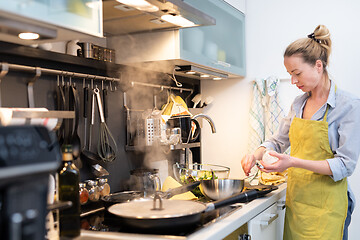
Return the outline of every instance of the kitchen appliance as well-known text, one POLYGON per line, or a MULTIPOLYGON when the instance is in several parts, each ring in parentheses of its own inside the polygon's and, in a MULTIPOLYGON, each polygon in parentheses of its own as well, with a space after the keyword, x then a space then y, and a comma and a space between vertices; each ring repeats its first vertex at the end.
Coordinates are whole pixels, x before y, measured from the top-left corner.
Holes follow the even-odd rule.
POLYGON ((184 27, 164 20, 164 17, 173 16, 181 16, 195 24, 193 26, 198 26, 215 25, 216 19, 212 17, 186 3, 182 0, 147 0, 150 10, 135 6, 137 1, 127 1, 103 0, 103 14, 104 32, 109 36, 140 32, 142 32, 171 29, 178 29, 184 27))
MULTIPOLYGON (((112 235, 105 234, 106 236, 110 236, 114 238, 139 239, 157 238, 158 239, 182 239, 192 234, 217 222, 221 219, 231 214, 243 206, 243 204, 235 204, 226 206, 210 211, 202 213, 197 216, 201 215, 199 221, 180 228, 175 227, 163 228, 158 229, 154 228, 143 230, 136 227, 130 227, 124 223, 123 219, 105 210, 101 210, 90 215, 87 214, 82 217, 82 229, 88 231, 83 231, 81 235, 95 238, 101 235, 101 232, 107 232, 112 235)), ((188 201, 193 203, 197 206, 202 203, 209 203, 209 199, 201 198, 197 201, 188 201)), ((259 189, 256 197, 264 196, 269 191, 261 193, 262 189, 259 189)), ((254 198, 249 197, 246 201, 250 201, 254 198)), ((181 219, 183 224, 185 219, 181 219)), ((187 212, 185 208, 183 212, 187 212)), ((172 199, 167 201, 173 201, 172 199)), ((172 222, 174 219, 170 219, 172 222)))
POLYGON ((168 119, 167 123, 170 127, 171 128, 180 128, 181 132, 181 137, 182 143, 188 143, 196 141, 199 135, 200 131, 200 125, 198 121, 190 116, 191 115, 181 115, 177 116, 174 116, 168 119), (192 124, 193 122, 196 126, 195 130, 193 133, 192 128, 192 124))
POLYGON ((55 172, 59 166, 61 161, 61 156, 59 146, 55 135, 51 135, 45 127, 35 126, 12 126, 8 127, 0 127, 0 225, 1 239, 22 239, 27 240, 44 239, 45 233, 45 219, 47 212, 47 198, 49 174, 55 172))

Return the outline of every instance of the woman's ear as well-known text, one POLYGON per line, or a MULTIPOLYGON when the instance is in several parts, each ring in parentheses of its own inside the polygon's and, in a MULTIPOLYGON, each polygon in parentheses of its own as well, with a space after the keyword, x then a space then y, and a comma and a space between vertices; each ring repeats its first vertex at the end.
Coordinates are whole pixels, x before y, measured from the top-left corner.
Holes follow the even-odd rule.
POLYGON ((323 71, 323 65, 322 61, 318 59, 317 61, 316 59, 315 66, 316 68, 319 73, 323 71))

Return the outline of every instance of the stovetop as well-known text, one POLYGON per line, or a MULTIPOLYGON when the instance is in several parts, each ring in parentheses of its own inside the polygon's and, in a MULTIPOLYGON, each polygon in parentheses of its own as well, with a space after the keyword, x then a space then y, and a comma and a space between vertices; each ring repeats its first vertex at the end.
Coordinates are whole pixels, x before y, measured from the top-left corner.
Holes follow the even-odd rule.
POLYGON ((174 228, 170 229, 152 230, 141 230, 134 228, 130 228, 122 222, 121 218, 120 218, 107 212, 107 210, 103 208, 99 209, 93 213, 85 216, 81 218, 81 228, 84 230, 107 232, 146 234, 166 235, 183 236, 187 236, 209 225, 214 223, 224 217, 229 215, 236 210, 240 209, 243 204, 234 204, 234 205, 223 207, 209 212, 203 213, 201 219, 199 223, 193 226, 186 228, 182 228, 184 227, 178 229, 174 228))

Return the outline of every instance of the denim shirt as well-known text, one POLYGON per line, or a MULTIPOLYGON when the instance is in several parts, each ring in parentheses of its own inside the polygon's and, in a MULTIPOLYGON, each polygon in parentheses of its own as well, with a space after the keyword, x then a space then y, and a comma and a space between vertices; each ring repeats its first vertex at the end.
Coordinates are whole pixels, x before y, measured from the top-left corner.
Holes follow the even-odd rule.
MULTIPOLYGON (((328 115, 327 116, 329 141, 331 150, 334 154, 334 158, 327 159, 327 161, 333 174, 331 177, 335 182, 347 177, 351 176, 355 169, 360 153, 360 98, 353 95, 338 88, 335 90, 335 84, 332 80, 329 95, 326 103, 312 116, 311 120, 315 120, 319 121, 323 119, 327 106, 329 105, 328 115)), ((297 96, 292 104, 289 114, 281 121, 278 131, 269 139, 264 142, 261 146, 272 149, 280 153, 282 153, 287 150, 290 145, 289 138, 289 128, 294 117, 302 118, 304 106, 309 96, 308 92, 303 94, 304 95, 297 96)), ((348 189, 350 193, 350 197, 354 201, 354 196, 348 184, 348 189)))

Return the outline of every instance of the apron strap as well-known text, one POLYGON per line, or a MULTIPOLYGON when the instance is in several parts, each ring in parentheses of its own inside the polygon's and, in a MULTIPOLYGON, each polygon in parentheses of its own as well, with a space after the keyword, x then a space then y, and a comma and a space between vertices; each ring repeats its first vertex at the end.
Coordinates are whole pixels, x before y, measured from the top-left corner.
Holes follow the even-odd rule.
MULTIPOLYGON (((327 108, 324 116, 323 121, 326 121, 327 120, 327 116, 329 108, 329 105, 327 105, 327 108)), ((337 85, 335 85, 335 92, 336 94, 337 86, 337 85)))

